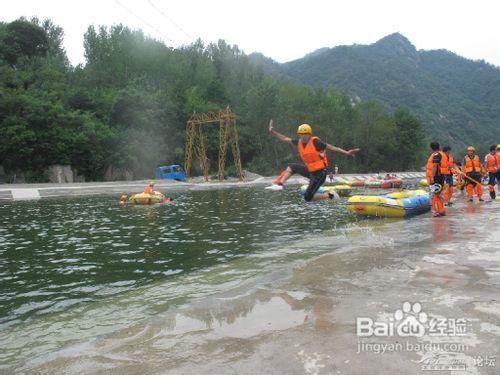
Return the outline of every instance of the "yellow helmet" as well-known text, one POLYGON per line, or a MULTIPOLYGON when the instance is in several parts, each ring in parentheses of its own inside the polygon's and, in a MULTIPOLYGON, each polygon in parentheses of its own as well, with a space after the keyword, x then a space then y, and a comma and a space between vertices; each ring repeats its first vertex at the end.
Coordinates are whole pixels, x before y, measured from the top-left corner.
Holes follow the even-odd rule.
POLYGON ((155 185, 154 184, 154 181, 150 181, 149 184, 151 186, 155 185))
POLYGON ((310 125, 308 124, 303 124, 298 127, 297 134, 312 134, 312 129, 310 125))
POLYGON ((475 152, 476 151, 475 148, 476 147, 470 146, 467 148, 467 151, 471 151, 475 152))

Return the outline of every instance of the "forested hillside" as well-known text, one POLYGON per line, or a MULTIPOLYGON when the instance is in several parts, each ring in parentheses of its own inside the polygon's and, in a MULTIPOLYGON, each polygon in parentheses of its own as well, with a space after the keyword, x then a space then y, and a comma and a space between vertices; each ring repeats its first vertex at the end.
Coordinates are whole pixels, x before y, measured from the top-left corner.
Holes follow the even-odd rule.
POLYGON ((334 87, 355 100, 380 100, 389 109, 405 107, 416 113, 423 122, 427 137, 462 148, 470 144, 475 144, 485 151, 492 139, 498 141, 500 137, 500 69, 482 61, 471 61, 445 50, 419 51, 402 35, 397 33, 388 36, 371 45, 341 46, 329 49, 323 48, 297 60, 283 64, 278 64, 263 57, 253 56, 254 60, 270 74, 282 79, 287 78, 293 82, 312 85, 316 87, 334 87))
MULTIPOLYGON (((237 115, 243 166, 250 171, 267 174, 275 173, 288 162, 296 159, 296 150, 279 142, 267 134, 268 119, 274 118, 277 130, 293 136, 299 123, 309 122, 317 134, 330 143, 346 148, 361 147, 362 151, 355 161, 341 156, 334 156, 342 171, 373 171, 418 168, 422 163, 423 137, 419 120, 407 110, 385 109, 381 103, 373 101, 361 101, 353 105, 350 98, 331 88, 315 88, 270 77, 235 46, 228 45, 223 41, 206 45, 200 41, 182 48, 174 49, 137 31, 118 25, 111 27, 89 27, 84 37, 86 64, 75 67, 71 66, 62 47, 63 30, 49 21, 19 19, 13 22, 0 24, 0 163, 9 175, 23 173, 27 181, 44 181, 46 167, 55 164, 70 165, 87 180, 101 180, 109 168, 131 172, 135 178, 151 177, 157 165, 168 163, 183 163, 185 123, 191 114, 229 105, 237 115)), ((209 162, 213 172, 217 166, 218 128, 206 127, 209 162)))

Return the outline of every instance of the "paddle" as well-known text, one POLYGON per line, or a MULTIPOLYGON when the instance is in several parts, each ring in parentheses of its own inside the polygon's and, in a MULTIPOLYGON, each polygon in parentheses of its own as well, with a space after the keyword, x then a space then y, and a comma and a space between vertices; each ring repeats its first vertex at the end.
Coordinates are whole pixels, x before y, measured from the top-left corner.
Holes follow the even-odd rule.
POLYGON ((476 183, 477 184, 481 185, 481 183, 474 179, 468 176, 463 172, 455 169, 451 169, 452 172, 456 174, 460 174, 471 181, 476 183))

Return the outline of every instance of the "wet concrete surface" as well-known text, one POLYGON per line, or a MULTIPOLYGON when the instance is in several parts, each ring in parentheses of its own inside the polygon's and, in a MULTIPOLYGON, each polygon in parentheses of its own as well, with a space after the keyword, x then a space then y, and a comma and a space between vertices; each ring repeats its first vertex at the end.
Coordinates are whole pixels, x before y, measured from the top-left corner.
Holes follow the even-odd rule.
MULTIPOLYGON (((62 197, 97 195, 113 195, 130 194, 142 192, 145 186, 149 185, 149 180, 144 180, 140 181, 124 181, 56 184, 52 183, 34 184, 22 184, 0 185, 0 200, 39 199, 39 198, 62 197)), ((183 192, 191 190, 206 190, 256 186, 270 184, 273 180, 271 177, 267 178, 262 177, 251 180, 242 182, 235 180, 220 182, 203 182, 200 178, 194 179, 188 182, 183 182, 167 180, 160 180, 155 183, 155 190, 165 193, 179 192, 183 192)), ((307 181, 301 177, 294 177, 290 182, 293 184, 301 184, 307 181)))
POLYGON ((413 374, 417 373, 462 374, 498 374, 500 339, 500 241, 498 203, 470 204, 461 201, 449 209, 447 217, 433 218, 425 215, 408 220, 382 221, 367 220, 338 231, 328 232, 320 238, 309 238, 293 246, 303 247, 332 245, 332 252, 273 274, 255 284, 244 284, 226 293, 202 298, 119 332, 71 347, 28 363, 14 371, 25 373, 109 373, 132 374, 155 373, 184 374, 413 374), (418 335, 386 334, 380 329, 377 336, 363 337, 357 334, 356 318, 370 318, 384 327, 417 320, 424 329, 418 335))

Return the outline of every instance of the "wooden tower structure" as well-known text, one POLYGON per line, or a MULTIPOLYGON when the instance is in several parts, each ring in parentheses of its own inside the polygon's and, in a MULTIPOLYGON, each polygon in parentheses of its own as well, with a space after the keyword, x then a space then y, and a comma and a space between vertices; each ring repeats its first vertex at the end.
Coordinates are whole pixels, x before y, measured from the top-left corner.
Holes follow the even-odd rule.
POLYGON ((236 116, 228 107, 223 110, 216 110, 203 113, 194 113, 187 122, 186 130, 185 163, 186 177, 189 177, 194 150, 196 151, 204 177, 205 181, 208 181, 209 168, 205 145, 205 138, 203 130, 204 126, 214 124, 219 124, 219 144, 218 167, 218 179, 223 182, 225 171, 225 164, 228 142, 231 144, 232 152, 237 174, 241 182, 244 178, 241 163, 237 131, 236 126, 236 116))

